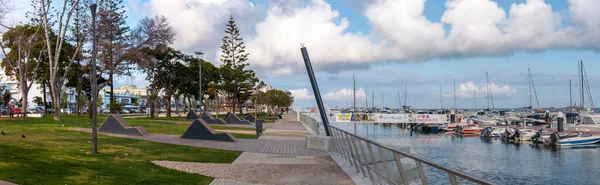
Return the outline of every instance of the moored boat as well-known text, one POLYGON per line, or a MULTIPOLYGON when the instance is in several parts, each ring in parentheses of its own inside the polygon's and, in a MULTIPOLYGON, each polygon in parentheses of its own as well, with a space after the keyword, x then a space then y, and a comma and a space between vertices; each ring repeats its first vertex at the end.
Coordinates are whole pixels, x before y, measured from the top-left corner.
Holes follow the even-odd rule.
POLYGON ((480 133, 483 129, 481 127, 473 126, 457 126, 456 130, 455 128, 455 133, 459 134, 468 135, 479 135, 480 133))
POLYGON ((595 144, 600 142, 600 136, 595 136, 588 132, 584 132, 578 131, 576 132, 572 132, 568 134, 562 135, 560 133, 556 132, 552 133, 549 138, 545 139, 546 144, 562 146, 586 145, 591 144, 595 144))

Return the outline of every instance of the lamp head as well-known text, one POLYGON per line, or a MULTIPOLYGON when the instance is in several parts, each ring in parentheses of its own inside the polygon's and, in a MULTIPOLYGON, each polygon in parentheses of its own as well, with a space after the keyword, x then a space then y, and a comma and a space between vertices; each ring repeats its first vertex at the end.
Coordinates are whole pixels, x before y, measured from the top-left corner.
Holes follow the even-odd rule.
POLYGON ((198 58, 202 58, 204 54, 203 52, 195 52, 195 53, 198 58))
POLYGON ((95 14, 97 6, 98 0, 88 0, 88 6, 89 4, 91 11, 92 9, 92 14, 95 14))

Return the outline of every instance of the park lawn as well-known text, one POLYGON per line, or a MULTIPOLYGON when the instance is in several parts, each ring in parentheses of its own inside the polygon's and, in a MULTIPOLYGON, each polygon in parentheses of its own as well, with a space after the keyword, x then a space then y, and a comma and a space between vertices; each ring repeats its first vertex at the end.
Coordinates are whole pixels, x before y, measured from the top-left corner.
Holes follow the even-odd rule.
MULTIPOLYGON (((125 119, 131 126, 143 126, 149 133, 162 134, 175 134, 182 135, 186 131, 189 126, 188 124, 179 124, 161 121, 161 119, 156 120, 145 118, 136 118, 132 119, 125 119)), ((254 128, 242 128, 236 127, 218 126, 210 125, 215 130, 219 129, 222 130, 250 130, 254 131, 254 128)), ((251 139, 258 139, 258 136, 254 135, 246 134, 231 133, 234 137, 238 138, 251 139)), ((185 120, 190 122, 192 120, 185 120)))
MULTIPOLYGON (((217 163, 232 163, 242 152, 173 145, 99 135, 98 144, 99 154, 91 155, 91 134, 86 132, 68 131, 69 127, 89 127, 87 117, 64 116, 62 121, 53 121, 49 116, 45 118, 29 118, 25 120, 0 120, 0 129, 8 135, 0 135, 0 179, 19 184, 209 184, 213 178, 196 174, 192 174, 169 169, 152 164, 151 160, 162 160, 217 163), (21 134, 25 134, 27 138, 21 138, 21 134)), ((99 116, 100 124, 106 116, 99 116)))

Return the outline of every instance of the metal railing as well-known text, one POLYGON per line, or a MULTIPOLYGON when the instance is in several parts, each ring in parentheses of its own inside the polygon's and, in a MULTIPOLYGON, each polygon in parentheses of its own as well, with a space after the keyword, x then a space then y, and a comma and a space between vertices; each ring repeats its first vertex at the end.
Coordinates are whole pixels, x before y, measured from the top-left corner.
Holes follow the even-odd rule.
POLYGON ((317 120, 308 116, 303 113, 300 113, 300 119, 303 124, 307 125, 308 129, 309 127, 310 129, 314 135, 318 135, 320 134, 319 125, 320 125, 318 121, 315 121, 317 120))
POLYGON ((333 126, 329 126, 331 133, 331 139, 333 143, 333 151, 348 161, 350 165, 356 168, 357 173, 361 172, 364 178, 368 177, 373 184, 407 184, 411 181, 409 172, 404 170, 407 164, 403 164, 402 158, 408 158, 414 160, 417 172, 422 184, 428 184, 424 168, 424 164, 447 173, 450 184, 454 185, 458 184, 457 176, 473 183, 486 185, 492 183, 482 179, 451 168, 445 167, 432 161, 404 152, 392 148, 371 140, 353 134, 333 126), (392 156, 385 156, 384 151, 392 154, 392 156), (392 170, 398 170, 398 174, 392 174, 392 170), (393 178, 399 175, 400 179, 393 178), (383 166, 383 170, 379 169, 383 166))

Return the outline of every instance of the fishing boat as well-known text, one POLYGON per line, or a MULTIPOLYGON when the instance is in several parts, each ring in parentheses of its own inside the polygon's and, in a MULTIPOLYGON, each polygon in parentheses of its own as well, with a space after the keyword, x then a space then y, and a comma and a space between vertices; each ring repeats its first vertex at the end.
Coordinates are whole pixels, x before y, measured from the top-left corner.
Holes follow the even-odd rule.
POLYGON ((483 129, 481 127, 473 126, 457 126, 456 130, 455 128, 455 133, 465 135, 479 135, 480 133, 483 129))
POLYGON ((593 136, 591 133, 587 132, 576 131, 568 134, 563 135, 557 132, 552 133, 549 138, 545 139, 545 143, 550 145, 567 146, 582 145, 595 144, 600 142, 600 136, 593 136))
POLYGON ((442 125, 442 126, 438 128, 443 131, 454 131, 457 127, 458 126, 465 126, 469 127, 471 126, 475 126, 475 124, 455 123, 457 124, 448 124, 442 125))

